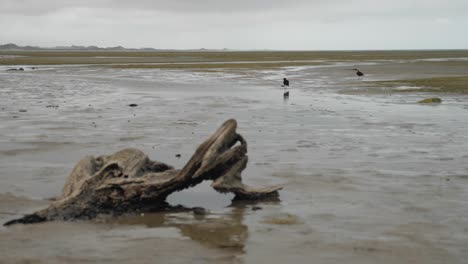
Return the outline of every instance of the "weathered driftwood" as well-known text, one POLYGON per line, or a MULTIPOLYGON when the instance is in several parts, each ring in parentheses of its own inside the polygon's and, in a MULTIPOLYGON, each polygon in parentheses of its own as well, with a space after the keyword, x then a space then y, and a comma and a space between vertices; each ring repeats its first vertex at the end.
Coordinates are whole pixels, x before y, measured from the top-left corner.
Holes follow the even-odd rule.
POLYGON ((231 192, 235 194, 234 199, 246 200, 253 200, 277 196, 281 187, 276 186, 258 189, 251 188, 242 184, 241 173, 245 168, 248 160, 247 154, 247 142, 236 132, 237 122, 232 119, 227 121, 209 138, 199 146, 189 161, 181 170, 177 170, 166 164, 151 160, 142 152, 136 149, 125 149, 111 155, 95 157, 89 156, 84 158, 78 162, 65 184, 62 195, 47 208, 8 222, 4 225, 21 223, 25 224, 56 220, 91 219, 100 214, 119 214, 135 212, 144 212, 162 210, 167 208, 166 197, 172 193, 196 185, 205 180, 213 180, 212 187, 220 192, 231 192))

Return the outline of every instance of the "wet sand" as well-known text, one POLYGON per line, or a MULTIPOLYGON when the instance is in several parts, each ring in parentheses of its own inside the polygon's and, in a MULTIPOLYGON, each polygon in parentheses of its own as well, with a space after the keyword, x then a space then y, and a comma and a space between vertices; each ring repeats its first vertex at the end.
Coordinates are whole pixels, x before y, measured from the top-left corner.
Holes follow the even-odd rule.
POLYGON ((218 194, 209 188, 209 183, 169 196, 169 203, 205 207, 211 211, 205 218, 190 213, 152 214, 111 218, 103 216, 93 221, 65 223, 57 222, 26 226, 0 227, 0 263, 148 263, 157 261, 163 263, 378 263, 464 263, 468 257, 468 114, 468 95, 423 93, 364 93, 360 88, 372 89, 372 81, 467 75, 466 65, 439 61, 385 61, 331 62, 327 65, 298 66, 273 69, 221 69, 214 71, 147 69, 119 69, 83 66, 45 66, 33 71, 7 73, 0 68, 0 172, 0 223, 45 206, 48 199, 59 195, 66 178, 77 161, 83 156, 107 154, 126 147, 137 147, 153 158, 180 168, 189 159, 196 147, 226 119, 237 118, 239 125, 238 131, 246 138, 249 148, 249 164, 243 175, 245 183, 253 185, 284 184, 279 202, 253 204, 231 204, 229 195, 218 194), (280 84, 284 76, 291 80, 290 98, 284 101, 280 84), (419 105, 416 101, 433 96, 442 98, 442 105, 419 105), (357 67, 366 73, 365 79, 358 80, 349 67, 357 67), (270 220, 290 217, 296 220, 277 225, 270 220), (134 102, 138 107, 127 107, 134 102))

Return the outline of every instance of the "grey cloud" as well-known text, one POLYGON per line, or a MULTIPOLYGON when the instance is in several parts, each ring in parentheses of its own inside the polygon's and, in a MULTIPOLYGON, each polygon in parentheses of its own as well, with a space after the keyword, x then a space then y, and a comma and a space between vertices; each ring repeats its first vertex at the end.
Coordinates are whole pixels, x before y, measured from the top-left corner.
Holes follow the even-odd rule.
POLYGON ((451 0, 447 1, 439 0, 412 0, 400 1, 396 0, 390 1, 362 0, 296 0, 292 1, 278 0, 185 0, 135 0, 131 1, 125 0, 6 0, 0 0, 0 13, 32 15, 40 15, 59 11, 63 9, 72 8, 87 8, 124 9, 135 9, 181 13, 235 13, 239 12, 254 13, 266 12, 273 10, 288 12, 291 9, 302 9, 309 12, 312 15, 329 15, 333 16, 334 13, 343 13, 342 9, 346 9, 348 15, 356 15, 376 13, 377 14, 393 14, 398 15, 398 12, 408 15, 412 14, 417 16, 427 14, 433 15, 437 13, 456 13, 461 14, 468 13, 468 1, 464 0, 451 0))
POLYGON ((417 44, 421 43, 421 48, 437 42, 437 47, 468 47, 468 38, 461 34, 468 23, 468 0, 398 0, 388 1, 366 0, 298 0, 294 1, 276 0, 132 0, 0 0, 0 43, 13 42, 21 44, 53 46, 74 44, 111 46, 120 45, 131 47, 184 48, 223 48, 322 49, 381 48, 417 48, 417 44), (284 38, 286 32, 289 38, 284 38))
MULTIPOLYGON (((258 0, 239 0, 233 1, 211 0, 140 0, 136 1, 120 0, 83 0, 81 1, 73 0, 3 0, 0 3, 0 12, 5 13, 12 13, 28 15, 37 14, 39 15, 47 13, 56 12, 62 9, 71 8, 78 8, 83 7, 87 8, 130 9, 137 9, 183 13, 192 13, 197 12, 201 13, 222 12, 251 12, 285 8, 289 6, 301 6, 310 3, 310 1, 304 0, 297 0, 291 3, 284 1, 258 0)), ((317 1, 321 3, 326 1, 317 1)))

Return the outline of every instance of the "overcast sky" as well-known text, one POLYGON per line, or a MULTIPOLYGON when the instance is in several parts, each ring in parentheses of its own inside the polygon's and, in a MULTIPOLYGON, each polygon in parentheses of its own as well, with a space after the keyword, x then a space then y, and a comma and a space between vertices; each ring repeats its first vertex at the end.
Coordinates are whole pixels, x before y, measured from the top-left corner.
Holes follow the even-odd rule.
POLYGON ((264 0, 48 0, 0 0, 0 44, 11 43, 49 47, 64 45, 95 45, 103 47, 120 45, 131 48, 149 47, 183 49, 200 48, 259 49, 302 50, 407 49, 468 49, 468 0, 264 0))

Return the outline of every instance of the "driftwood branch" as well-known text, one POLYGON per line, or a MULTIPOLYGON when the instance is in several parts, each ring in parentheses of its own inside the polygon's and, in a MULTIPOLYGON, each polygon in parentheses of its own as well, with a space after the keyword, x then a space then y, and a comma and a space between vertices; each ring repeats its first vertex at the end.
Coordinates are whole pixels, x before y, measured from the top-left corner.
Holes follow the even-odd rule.
POLYGON ((61 197, 52 203, 47 208, 14 220, 8 221, 5 225, 21 223, 25 224, 56 220, 91 219, 100 214, 119 214, 135 212, 143 212, 163 210, 167 208, 166 198, 170 194, 196 185, 205 180, 213 180, 212 187, 220 192, 233 192, 236 200, 256 200, 268 197, 276 197, 281 187, 277 186, 257 189, 246 186, 242 183, 241 172, 245 169, 248 160, 247 151, 247 142, 236 132, 237 122, 232 119, 225 122, 217 131, 198 147, 194 154, 188 162, 181 170, 177 170, 170 166, 160 162, 152 161, 142 152, 136 149, 125 149, 111 155, 95 157, 89 156, 80 160, 71 173, 65 184, 61 197))

